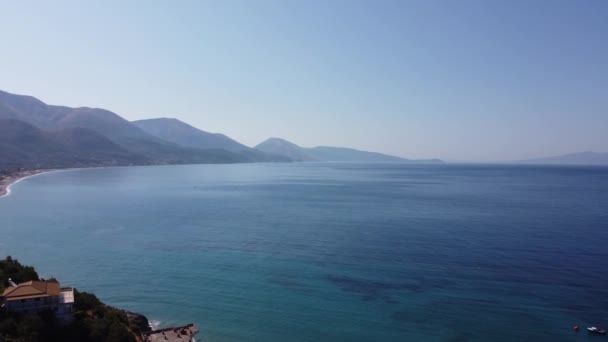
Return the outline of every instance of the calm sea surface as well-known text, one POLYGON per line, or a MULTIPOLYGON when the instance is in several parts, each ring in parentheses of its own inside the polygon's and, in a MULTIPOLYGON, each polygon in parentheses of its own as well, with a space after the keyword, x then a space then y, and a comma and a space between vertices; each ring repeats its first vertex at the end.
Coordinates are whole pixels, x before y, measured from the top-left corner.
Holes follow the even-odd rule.
POLYGON ((0 252, 36 266, 42 276, 53 276, 82 290, 95 292, 104 302, 144 314, 162 326, 194 322, 202 329, 198 339, 205 341, 574 341, 599 340, 582 332, 574 334, 572 325, 608 324, 608 168, 448 165, 418 166, 391 164, 293 164, 199 165, 94 169, 52 173, 29 178, 13 186, 11 196, 0 199, 0 252))

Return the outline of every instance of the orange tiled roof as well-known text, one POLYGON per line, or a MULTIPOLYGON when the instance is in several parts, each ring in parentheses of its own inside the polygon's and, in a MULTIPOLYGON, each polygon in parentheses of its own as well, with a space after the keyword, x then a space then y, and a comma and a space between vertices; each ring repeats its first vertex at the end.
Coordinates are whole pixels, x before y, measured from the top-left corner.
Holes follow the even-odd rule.
POLYGON ((53 296, 58 296, 60 293, 60 284, 55 282, 35 281, 30 281, 23 283, 19 284, 15 287, 6 288, 2 294, 3 298, 8 301, 26 299, 39 298, 53 296))

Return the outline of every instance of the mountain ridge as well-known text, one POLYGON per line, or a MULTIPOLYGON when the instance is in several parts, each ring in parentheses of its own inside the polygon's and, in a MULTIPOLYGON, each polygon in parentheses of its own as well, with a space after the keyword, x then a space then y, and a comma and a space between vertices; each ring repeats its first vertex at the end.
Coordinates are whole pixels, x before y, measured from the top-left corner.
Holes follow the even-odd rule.
POLYGON ((344 147, 319 146, 313 147, 301 147, 291 142, 281 138, 274 137, 266 140, 255 146, 254 148, 270 153, 288 156, 296 161, 316 161, 339 162, 390 162, 413 163, 434 163, 443 162, 437 159, 421 160, 413 160, 375 152, 365 151, 344 147))
POLYGON ((221 133, 213 133, 207 132, 174 118, 154 118, 152 119, 138 120, 131 122, 147 133, 164 140, 186 148, 195 148, 203 150, 210 149, 223 149, 240 155, 248 161, 279 161, 277 162, 291 161, 290 159, 266 153, 249 147, 240 143, 221 133))
POLYGON ((51 132, 42 130, 26 122, 14 119, 0 119, 0 167, 13 168, 52 168, 90 166, 101 166, 143 164, 148 162, 145 158, 131 153, 100 134, 85 128, 68 128, 51 132))
POLYGON ((106 165, 150 165, 220 163, 308 161, 430 163, 441 162, 435 159, 427 160, 412 160, 375 152, 363 151, 345 147, 320 146, 308 148, 299 146, 281 138, 270 138, 252 148, 240 143, 221 133, 210 133, 174 118, 161 118, 130 121, 111 111, 101 108, 48 105, 34 96, 13 94, 0 90, 0 131, 4 136, 0 138, 0 145, 3 150, 0 154, 0 169, 5 168, 35 167, 39 168, 80 167, 106 165))
POLYGON ((131 123, 145 132, 152 135, 167 141, 175 143, 179 145, 197 148, 214 148, 225 149, 231 151, 237 151, 249 149, 250 148, 222 134, 206 132, 191 125, 174 118, 154 118, 132 121, 131 123))
POLYGON ((87 166, 86 160, 90 160, 91 165, 107 164, 128 165, 228 163, 266 161, 266 157, 262 158, 255 153, 239 153, 216 148, 202 149, 182 146, 159 138, 146 132, 119 115, 108 110, 99 108, 81 107, 74 108, 65 106, 48 105, 33 96, 13 94, 0 90, 0 120, 15 120, 25 123, 43 132, 33 131, 31 127, 25 128, 13 122, 10 127, 20 127, 40 141, 47 143, 47 156, 34 149, 21 149, 15 140, 2 142, 5 151, 11 150, 15 153, 5 155, 0 161, 0 167, 18 167, 19 161, 26 162, 20 167, 29 166, 34 159, 40 160, 39 167, 43 168, 58 164, 66 167, 87 166), (83 134, 93 135, 99 144, 97 151, 88 146, 87 154, 94 154, 88 159, 82 159, 82 153, 78 151, 79 145, 61 146, 59 138, 51 139, 47 133, 52 132, 56 134, 73 134, 68 131, 77 130, 83 134), (107 140, 125 150, 132 156, 131 160, 116 159, 110 156, 117 150, 107 140), (109 148, 108 152, 102 149, 109 148))

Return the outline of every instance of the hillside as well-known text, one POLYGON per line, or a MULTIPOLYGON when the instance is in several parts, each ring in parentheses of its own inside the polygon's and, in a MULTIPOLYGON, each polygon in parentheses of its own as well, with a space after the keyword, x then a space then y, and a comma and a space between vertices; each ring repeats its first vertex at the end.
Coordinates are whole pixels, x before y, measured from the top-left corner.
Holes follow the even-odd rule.
POLYGON ((132 123, 145 132, 156 137, 183 147, 205 150, 210 149, 220 149, 229 151, 238 154, 248 161, 290 161, 290 159, 278 155, 274 155, 250 148, 220 133, 210 133, 199 129, 179 120, 170 118, 158 118, 156 119, 150 119, 134 121, 132 123))
MULTIPOLYGON (((213 146, 203 149, 192 146, 183 146, 148 133, 113 112, 103 109, 83 107, 77 108, 49 105, 31 96, 17 95, 0 91, 0 120, 11 120, 12 124, 3 126, 5 133, 11 134, 10 129, 15 129, 10 137, 2 139, 3 155, 2 164, 21 167, 30 167, 34 164, 41 168, 90 166, 101 165, 139 165, 162 164, 215 163, 229 163, 263 161, 273 159, 256 151, 236 152, 213 146), (16 125, 14 120, 29 124, 34 128, 16 125)), ((275 160, 284 161, 284 158, 276 158, 275 160)))
POLYGON ((0 168, 10 169, 19 167, 28 168, 54 168, 88 166, 117 165, 144 164, 150 162, 145 158, 130 152, 96 132, 85 128, 70 128, 49 132, 43 131, 25 122, 12 119, 0 119, 0 168))
POLYGON ((210 133, 196 128, 179 120, 170 118, 158 118, 156 119, 150 119, 134 121, 132 123, 147 133, 167 141, 186 147, 206 149, 223 149, 231 151, 242 151, 250 148, 222 134, 216 133, 210 133))
POLYGON ((311 154, 306 149, 299 146, 283 139, 279 138, 270 138, 265 141, 261 143, 254 147, 256 149, 268 153, 285 156, 295 161, 318 161, 318 158, 311 154))
POLYGON ((323 146, 308 148, 302 147, 280 138, 270 138, 255 147, 257 149, 266 152, 286 156, 297 161, 312 161, 335 162, 392 162, 429 163, 442 162, 436 159, 426 160, 411 160, 398 157, 375 152, 363 151, 350 148, 346 148, 323 146))
POLYGON ((14 119, 26 122, 42 130, 51 131, 77 127, 90 129, 105 136, 118 144, 138 140, 162 143, 162 141, 150 136, 115 113, 102 109, 84 107, 76 108, 48 105, 32 96, 16 95, 0 91, 0 119, 14 119))

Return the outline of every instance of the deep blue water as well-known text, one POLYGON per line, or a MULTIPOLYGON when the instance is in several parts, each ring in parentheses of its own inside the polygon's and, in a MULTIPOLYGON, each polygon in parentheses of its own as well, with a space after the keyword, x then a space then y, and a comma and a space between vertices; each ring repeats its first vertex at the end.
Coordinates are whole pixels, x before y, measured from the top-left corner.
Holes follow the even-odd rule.
POLYGON ((140 167, 78 170, 40 175, 16 184, 10 197, 0 198, 0 252, 36 266, 42 276, 56 276, 64 284, 95 293, 105 302, 144 314, 163 325, 195 323, 202 329, 199 338, 205 341, 563 341, 596 340, 585 333, 572 333, 572 325, 608 324, 608 168, 453 165, 419 166, 391 164, 318 164, 312 163, 140 167))

